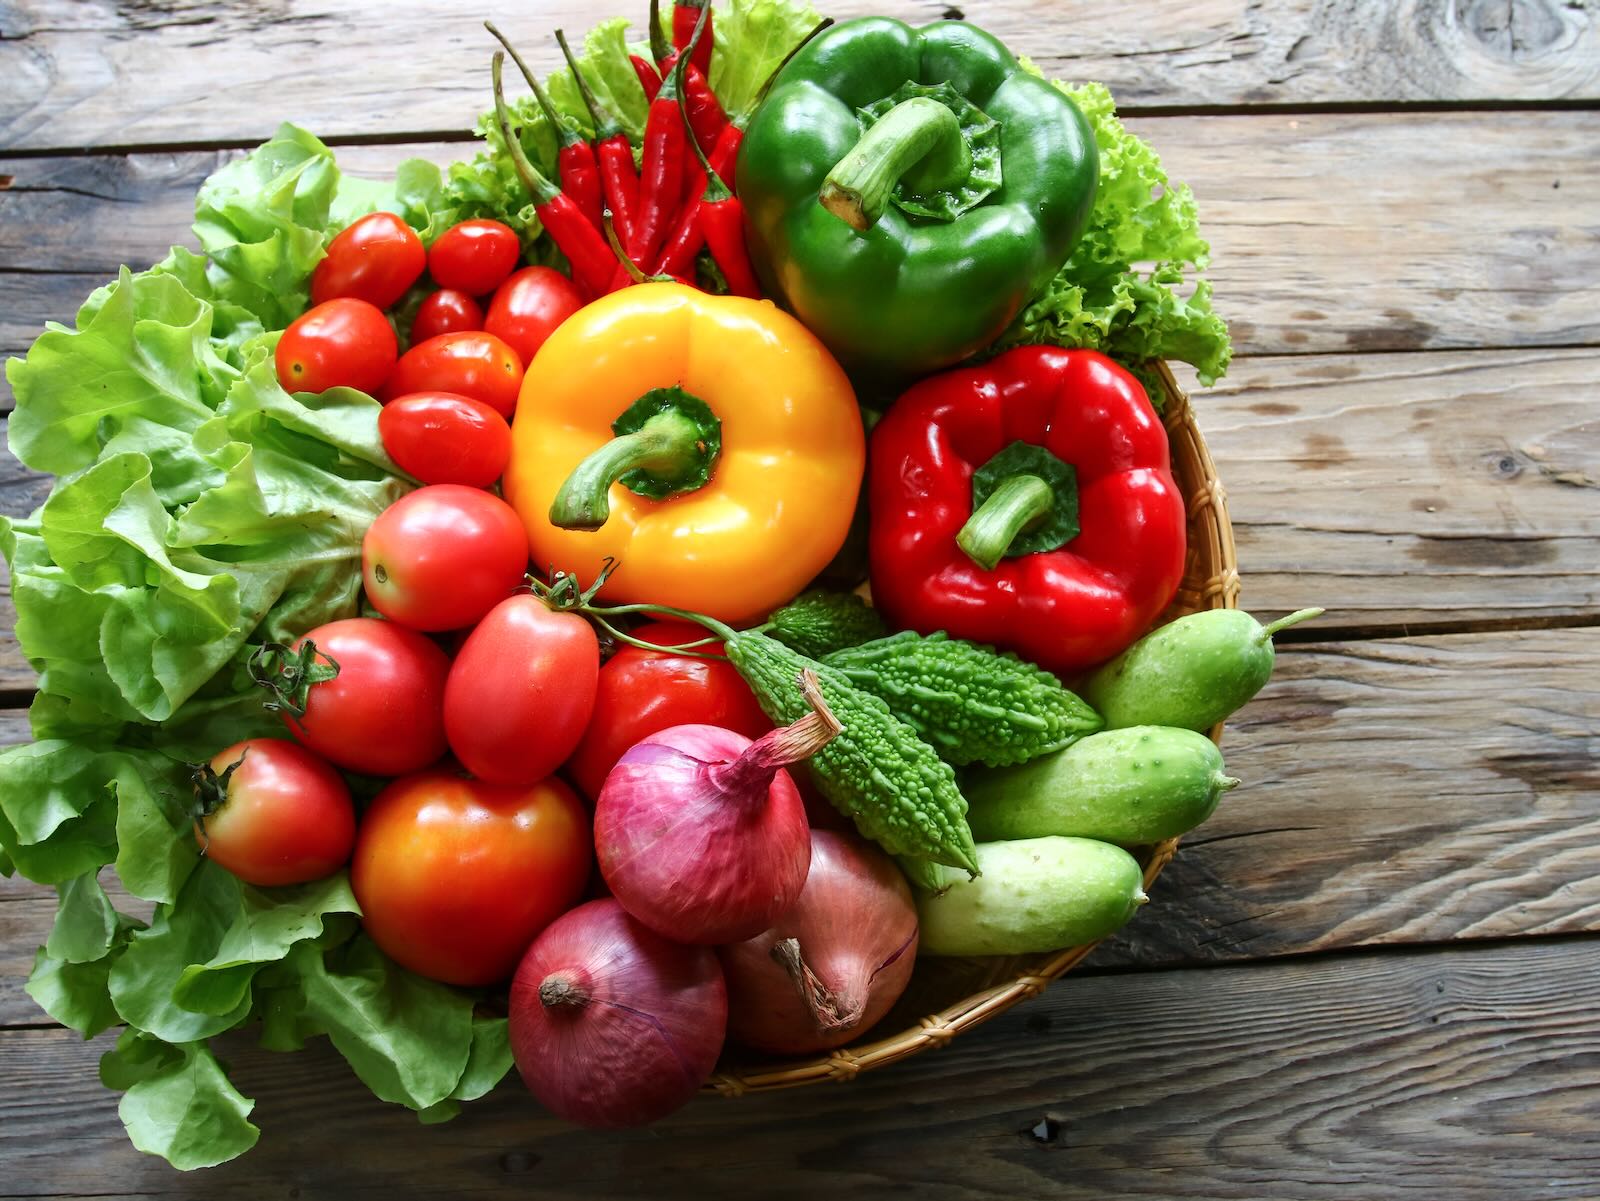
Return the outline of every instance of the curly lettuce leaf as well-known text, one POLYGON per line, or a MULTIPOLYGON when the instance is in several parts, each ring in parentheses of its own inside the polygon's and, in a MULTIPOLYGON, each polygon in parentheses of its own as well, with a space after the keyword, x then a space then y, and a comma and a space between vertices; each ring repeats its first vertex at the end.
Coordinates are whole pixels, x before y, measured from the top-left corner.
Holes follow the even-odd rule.
POLYGON ((1226 325, 1213 310, 1211 286, 1203 278, 1186 287, 1189 277, 1209 265, 1209 246, 1200 234, 1195 200, 1186 185, 1171 183, 1153 149, 1121 126, 1109 90, 1095 82, 1072 87, 1057 83, 1088 118, 1100 153, 1100 180, 1089 225, 1073 252, 1041 296, 1025 308, 993 348, 997 351, 1018 345, 1047 344, 1095 348, 1137 367, 1159 357, 1191 362, 1203 384, 1210 385, 1226 371, 1232 353, 1226 325))
POLYGON ((713 11, 714 40, 709 81, 726 113, 735 116, 751 112, 768 78, 822 19, 807 0, 732 0, 713 11))
POLYGON ((101 1059, 100 1078, 110 1088, 125 1090, 118 1112, 136 1149, 163 1157, 174 1167, 184 1171, 214 1166, 248 1151, 259 1138, 259 1129, 247 1120, 255 1104, 241 1095, 233 1086, 206 1044, 200 1041, 174 1045, 128 1029, 101 1059))

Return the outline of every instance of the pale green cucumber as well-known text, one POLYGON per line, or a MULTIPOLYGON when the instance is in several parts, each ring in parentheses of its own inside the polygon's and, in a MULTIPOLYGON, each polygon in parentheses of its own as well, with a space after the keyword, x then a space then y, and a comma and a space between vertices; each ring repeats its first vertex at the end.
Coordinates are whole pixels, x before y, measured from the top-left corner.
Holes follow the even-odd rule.
POLYGON ((969 803, 968 820, 977 842, 1056 835, 1092 838, 1125 846, 1151 843, 1184 834, 1211 815, 1222 794, 1240 782, 1224 773, 1222 756, 1211 740, 1191 730, 1168 727, 1138 726, 1093 734, 1065 749, 1018 766, 972 774, 962 786, 969 803))
POLYGON ((1104 717, 1107 729, 1141 725, 1173 726, 1204 732, 1247 703, 1269 680, 1274 664, 1273 633, 1324 612, 1321 608, 1300 610, 1264 627, 1245 611, 1225 609, 1209 610, 1185 616, 1151 632, 1093 673, 1079 690, 1084 699, 1104 717))
POLYGON ((1050 951, 1097 941, 1121 927, 1146 900, 1139 863, 1126 851, 1110 844, 1083 838, 1047 837, 1007 842, 981 843, 976 849, 981 876, 970 881, 965 873, 939 867, 945 885, 937 891, 918 890, 919 954, 947 956, 1008 955, 1050 951))

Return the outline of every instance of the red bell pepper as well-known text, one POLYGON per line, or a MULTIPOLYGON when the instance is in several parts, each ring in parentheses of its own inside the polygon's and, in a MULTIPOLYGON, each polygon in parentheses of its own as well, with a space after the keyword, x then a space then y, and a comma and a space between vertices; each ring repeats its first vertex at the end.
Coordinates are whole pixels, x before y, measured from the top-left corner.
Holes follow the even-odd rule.
POLYGON ((899 398, 873 432, 870 448, 870 558, 873 601, 894 625, 989 643, 1014 651, 1053 671, 1075 672, 1113 657, 1143 634, 1174 597, 1183 573, 1186 535, 1185 503, 1171 473, 1167 435, 1138 381, 1111 360, 1094 351, 1022 346, 977 367, 958 369, 924 380, 899 398))

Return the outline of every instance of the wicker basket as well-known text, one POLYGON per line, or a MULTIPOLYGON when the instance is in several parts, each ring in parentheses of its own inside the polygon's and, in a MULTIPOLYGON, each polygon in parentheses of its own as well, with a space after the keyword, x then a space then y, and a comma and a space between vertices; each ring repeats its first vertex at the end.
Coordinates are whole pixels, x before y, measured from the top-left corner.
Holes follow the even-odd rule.
MULTIPOLYGON (((723 1062, 705 1088, 727 1095, 797 1086, 825 1080, 843 1080, 949 1042, 953 1037, 1042 992, 1050 983, 1086 958, 1094 944, 1039 955, 961 959, 921 958, 906 994, 873 1031, 895 1031, 803 1060, 762 1061, 755 1057, 723 1062)), ((1167 397, 1163 415, 1172 449, 1173 471, 1188 506, 1188 546, 1185 573, 1176 598, 1161 621, 1204 609, 1237 607, 1240 588, 1233 535, 1224 492, 1204 440, 1192 416, 1188 400, 1164 362, 1159 369, 1167 397)), ((1177 838, 1137 850, 1148 889, 1175 853, 1177 838)), ((1220 741, 1222 724, 1209 731, 1213 741, 1220 741)))

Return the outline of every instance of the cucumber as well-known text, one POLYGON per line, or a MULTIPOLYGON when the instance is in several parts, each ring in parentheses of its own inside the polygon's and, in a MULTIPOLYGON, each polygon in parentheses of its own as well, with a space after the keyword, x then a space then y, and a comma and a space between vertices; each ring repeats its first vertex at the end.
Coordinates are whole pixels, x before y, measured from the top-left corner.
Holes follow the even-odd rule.
POLYGON ((1211 741, 1195 731, 1170 727, 1138 726, 1094 734, 1059 752, 1017 766, 970 775, 962 789, 969 802, 968 821, 979 842, 1055 835, 1092 838, 1127 846, 1151 843, 1182 834, 1198 825, 1213 812, 1222 794, 1240 781, 1224 774, 1222 755, 1211 741))
POLYGON ((1169 726, 1204 732, 1246 704, 1269 680, 1275 659, 1271 636, 1282 629, 1323 613, 1321 608, 1300 610, 1264 627, 1242 610, 1217 609, 1191 614, 1155 630, 1094 672, 1079 691, 1086 701, 1104 717, 1108 729, 1142 725, 1169 726))
POLYGON ((1044 837, 1017 841, 980 843, 975 850, 981 875, 973 881, 958 872, 942 868, 945 884, 939 891, 918 891, 919 954, 947 956, 1008 955, 1051 951, 1093 942, 1119 929, 1146 900, 1140 865, 1126 850, 1086 838, 1044 837))

